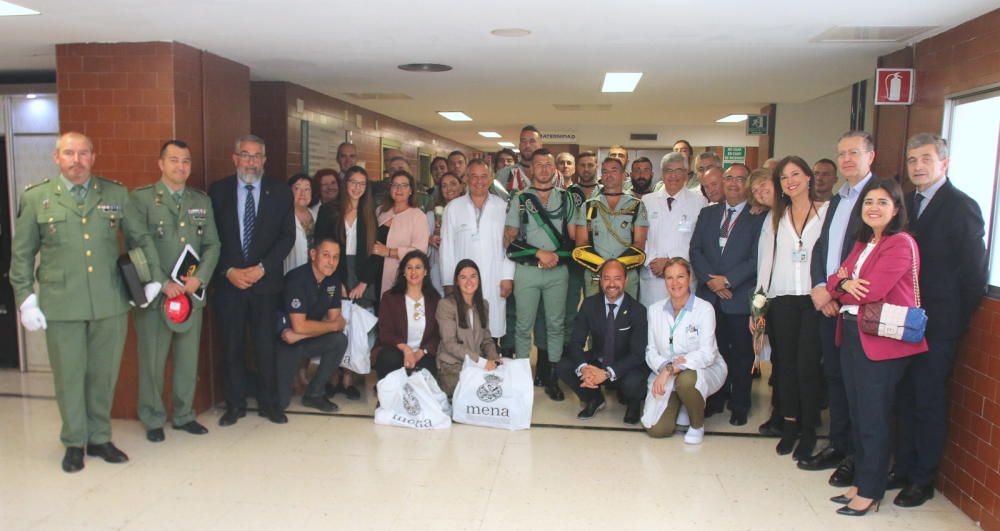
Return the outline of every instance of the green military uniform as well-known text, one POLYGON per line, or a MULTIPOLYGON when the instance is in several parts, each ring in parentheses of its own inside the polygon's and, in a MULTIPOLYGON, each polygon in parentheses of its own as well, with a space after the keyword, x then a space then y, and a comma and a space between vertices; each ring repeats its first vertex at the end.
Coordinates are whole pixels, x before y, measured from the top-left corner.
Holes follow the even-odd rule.
POLYGON ((547 335, 546 344, 549 360, 554 363, 561 359, 564 341, 565 312, 568 276, 566 263, 569 259, 568 249, 571 245, 566 234, 566 228, 574 213, 573 201, 565 190, 556 188, 551 190, 547 204, 542 202, 533 186, 512 197, 508 207, 505 225, 519 230, 519 236, 508 249, 508 256, 516 262, 514 284, 514 290, 517 316, 515 328, 515 350, 517 358, 530 358, 531 332, 536 320, 540 300, 544 301, 545 308, 544 317, 547 335), (536 250, 556 251, 560 256, 560 265, 550 269, 542 269, 537 266, 537 260, 534 256, 536 250), (542 222, 546 217, 551 221, 551 228, 542 222), (541 203, 542 211, 537 208, 535 200, 541 203))
MULTIPOLYGON (((205 301, 191 295, 192 311, 182 330, 171 328, 164 318, 163 304, 166 296, 161 294, 147 308, 136 311, 135 322, 138 339, 138 366, 139 382, 138 415, 147 430, 162 428, 167 418, 163 400, 164 374, 168 353, 173 342, 173 425, 180 426, 196 419, 192 404, 196 388, 202 317, 205 301)), ((219 259, 220 242, 209 197, 202 191, 187 187, 176 194, 161 181, 137 189, 131 193, 132 203, 148 230, 158 251, 161 272, 168 278, 185 247, 189 244, 201 259, 194 276, 200 280, 202 288, 208 285, 219 259)))
MULTIPOLYGON (((573 223, 580 230, 588 230, 589 240, 595 252, 605 260, 621 257, 633 242, 634 228, 639 227, 650 227, 645 207, 639 198, 627 193, 620 196, 616 208, 612 209, 609 205, 608 198, 602 189, 596 192, 575 215, 573 223)), ((599 280, 593 272, 584 270, 582 274, 586 296, 594 295, 600 291, 599 280)), ((638 268, 627 270, 626 293, 638 299, 638 268)))
POLYGON ((36 279, 35 255, 41 253, 37 273, 39 307, 48 322, 46 340, 55 383, 55 390, 62 420, 61 441, 68 447, 108 443, 111 438, 110 414, 127 328, 128 298, 116 264, 119 253, 118 231, 123 230, 128 248, 141 246, 147 259, 154 281, 163 283, 165 277, 160 270, 157 254, 151 238, 130 200, 127 188, 118 183, 94 176, 78 188, 61 176, 29 187, 21 197, 13 243, 10 279, 19 305, 33 293, 36 279))
MULTIPOLYGON (((564 343, 568 344, 573 323, 577 314, 582 298, 586 296, 584 279, 587 272, 582 266, 571 259, 567 262, 568 272, 568 291, 565 314, 564 343)), ((579 212, 588 198, 586 190, 578 184, 574 183, 567 188, 574 202, 575 212, 579 212)), ((591 192, 592 196, 600 191, 600 185, 596 183, 591 192)))

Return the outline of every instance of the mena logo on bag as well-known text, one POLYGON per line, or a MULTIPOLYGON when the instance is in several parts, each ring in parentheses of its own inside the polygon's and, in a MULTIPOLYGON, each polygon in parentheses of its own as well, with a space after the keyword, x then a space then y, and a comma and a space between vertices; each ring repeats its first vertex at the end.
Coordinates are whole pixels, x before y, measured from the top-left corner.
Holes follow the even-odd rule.
POLYGON ((498 376, 491 374, 484 375, 484 383, 477 388, 476 393, 477 397, 481 400, 488 403, 493 402, 502 397, 503 393, 503 379, 498 376))
POLYGON ((431 420, 427 419, 423 419, 407 418, 401 416, 397 414, 393 414, 392 419, 401 423, 406 424, 412 426, 416 428, 432 428, 433 424, 431 420))
POLYGON ((466 413, 470 415, 479 415, 510 418, 509 409, 507 408, 484 406, 479 406, 468 404, 470 405, 466 405, 466 413))
POLYGON ((407 382, 403 387, 404 394, 403 395, 403 407, 409 415, 416 417, 421 414, 421 406, 412 386, 407 382))

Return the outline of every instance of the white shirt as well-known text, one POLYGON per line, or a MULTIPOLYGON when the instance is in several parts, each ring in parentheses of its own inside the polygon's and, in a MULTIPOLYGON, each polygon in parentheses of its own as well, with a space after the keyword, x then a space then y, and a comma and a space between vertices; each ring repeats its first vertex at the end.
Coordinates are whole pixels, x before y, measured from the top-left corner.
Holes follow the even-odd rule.
POLYGON ((820 235, 829 203, 825 202, 817 210, 818 215, 814 215, 806 224, 802 231, 801 238, 797 235, 791 222, 791 207, 786 208, 784 218, 779 222, 776 252, 774 246, 775 240, 772 222, 773 212, 769 212, 764 221, 758 245, 758 276, 757 287, 767 289, 766 294, 768 298, 790 295, 809 295, 812 287, 810 266, 813 248, 820 235))
MULTIPOLYGON (((417 300, 411 299, 407 294, 404 298, 406 303, 407 321, 407 344, 410 348, 415 350, 420 348, 426 324, 427 317, 427 309, 423 297, 417 300)), ((429 317, 434 319, 434 316, 429 317)))
POLYGON ((660 258, 680 257, 689 258, 690 242, 699 213, 707 204, 707 200, 701 195, 682 188, 674 197, 672 207, 668 206, 668 195, 666 189, 644 195, 642 201, 646 208, 650 225, 645 250, 647 260, 642 272, 652 278, 648 266, 654 260, 660 258))
POLYGON ((354 222, 350 224, 345 220, 344 222, 346 238, 345 247, 345 256, 357 256, 357 218, 356 216, 354 222))
MULTIPOLYGON (((875 243, 869 242, 863 250, 856 263, 850 278, 855 279, 859 278, 859 273, 863 265, 876 245, 875 243)), ((844 305, 841 309, 841 313, 848 313, 852 315, 858 315, 859 307, 858 305, 844 305)))
POLYGON ((850 217, 863 189, 871 179, 871 172, 852 188, 847 182, 837 191, 841 199, 831 221, 828 235, 826 273, 827 278, 835 273, 840 268, 844 241, 850 217))

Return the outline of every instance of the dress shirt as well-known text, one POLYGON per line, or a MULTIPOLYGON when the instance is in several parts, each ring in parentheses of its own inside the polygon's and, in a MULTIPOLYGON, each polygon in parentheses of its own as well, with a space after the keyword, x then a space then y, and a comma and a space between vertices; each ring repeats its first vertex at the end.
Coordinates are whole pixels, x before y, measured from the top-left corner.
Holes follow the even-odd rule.
MULTIPOLYGON (((874 249, 876 245, 875 243, 869 242, 860 254, 853 270, 850 278, 857 279, 864 263, 874 249)), ((841 309, 841 313, 845 313, 853 315, 858 315, 859 309, 859 305, 844 305, 841 309)))
MULTIPOLYGON (((610 304, 614 304, 616 305, 613 311, 614 318, 617 318, 624 300, 624 295, 620 295, 616 301, 612 301, 605 297, 604 298, 605 318, 607 318, 607 309, 610 304)), ((611 382, 616 381, 617 377, 613 369, 609 367, 606 368, 611 382)), ((581 363, 576 370, 576 374, 578 377, 582 377, 582 368, 589 364, 585 363, 581 363)), ((597 348, 593 344, 591 348, 597 348)), ((602 344, 601 348, 603 348, 602 344)))
MULTIPOLYGON (((74 193, 73 189, 76 185, 71 182, 64 176, 60 174, 60 178, 62 179, 64 185, 70 193, 74 193)), ((83 197, 78 200, 85 200, 87 193, 90 189, 91 177, 88 177, 86 181, 81 184, 82 188, 84 192, 83 197)))
POLYGON ((757 288, 767 288, 770 280, 770 286, 766 293, 768 298, 789 295, 801 296, 810 294, 812 286, 810 268, 812 249, 819 238, 828 208, 829 202, 821 205, 817 210, 818 215, 814 216, 806 223, 801 235, 802 246, 799 250, 799 239, 792 225, 790 216, 791 208, 785 209, 785 217, 778 223, 777 250, 774 250, 775 241, 772 220, 773 211, 768 214, 764 221, 758 245, 758 273, 757 288), (806 261, 793 260, 794 251, 804 252, 806 261), (772 278, 771 269, 774 269, 772 278))
POLYGON ((260 188, 261 184, 260 179, 252 183, 246 183, 238 178, 236 182, 237 188, 237 203, 238 225, 240 233, 240 242, 244 242, 244 220, 246 197, 248 190, 244 187, 248 184, 252 187, 252 190, 256 212, 259 218, 260 196, 260 188))
POLYGON ((914 217, 919 217, 927 207, 933 197, 944 184, 948 180, 945 178, 941 178, 940 180, 932 185, 926 190, 922 192, 918 191, 916 192, 924 197, 914 217))
POLYGON ((836 272, 841 264, 841 256, 847 229, 851 215, 862 191, 872 177, 870 172, 852 188, 848 183, 843 184, 838 191, 841 199, 830 223, 828 238, 826 272, 828 277, 836 272))
MULTIPOLYGON (((348 224, 345 218, 344 222, 346 238, 344 254, 347 256, 357 256, 357 217, 355 217, 354 223, 348 224)), ((357 264, 357 266, 361 266, 361 264, 357 264)))

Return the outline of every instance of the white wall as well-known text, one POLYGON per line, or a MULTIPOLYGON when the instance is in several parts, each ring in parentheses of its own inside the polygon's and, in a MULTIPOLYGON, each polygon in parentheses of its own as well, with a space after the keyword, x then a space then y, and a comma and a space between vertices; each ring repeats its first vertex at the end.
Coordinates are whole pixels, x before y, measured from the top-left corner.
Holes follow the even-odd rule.
POLYGON ((851 94, 851 87, 849 86, 839 91, 802 103, 779 103, 776 110, 775 125, 775 142, 774 151, 776 159, 791 155, 798 155, 807 161, 810 165, 822 158, 836 159, 836 140, 850 128, 851 94))

